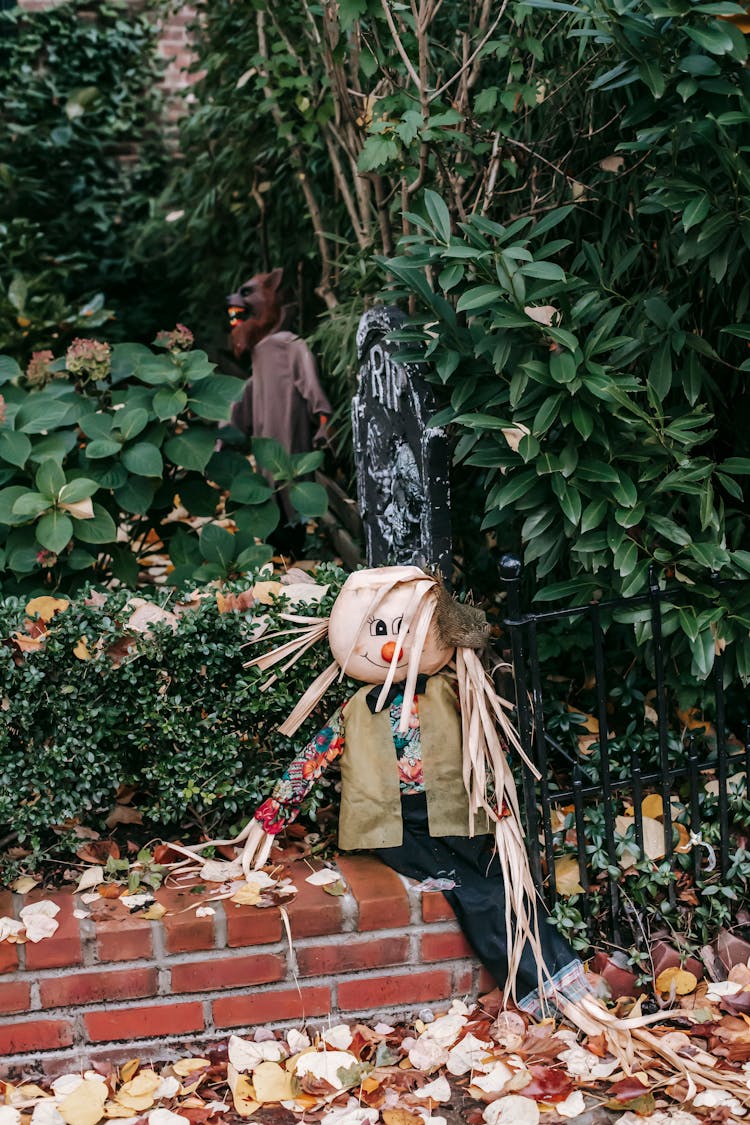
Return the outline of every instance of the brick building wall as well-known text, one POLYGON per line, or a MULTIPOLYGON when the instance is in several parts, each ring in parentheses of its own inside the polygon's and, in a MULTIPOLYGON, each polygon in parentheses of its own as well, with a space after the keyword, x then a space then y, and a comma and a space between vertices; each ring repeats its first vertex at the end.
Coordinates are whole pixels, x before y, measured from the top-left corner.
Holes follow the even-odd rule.
POLYGON ((212 901, 213 916, 196 917, 196 909, 220 889, 160 889, 156 897, 168 910, 160 921, 148 921, 116 901, 101 901, 97 923, 87 919, 75 894, 0 894, 0 916, 15 916, 27 902, 50 897, 60 905, 58 932, 36 944, 14 945, 0 941, 0 1079, 11 1079, 33 1066, 53 1075, 106 1059, 117 1061, 136 1055, 162 1060, 260 1026, 283 1027, 346 1021, 370 1015, 391 1019, 412 1014, 426 1006, 446 1009, 453 997, 474 997, 494 984, 474 958, 442 893, 422 892, 374 858, 364 855, 339 858, 337 864, 348 890, 338 897, 305 882, 306 867, 293 872, 299 892, 286 908, 292 941, 290 945, 281 911, 212 901))
MULTIPOLYGON (((168 123, 174 124, 185 110, 185 92, 196 78, 187 72, 193 60, 189 30, 189 26, 195 17, 195 9, 190 5, 182 5, 172 10, 162 21, 159 42, 159 52, 165 63, 164 77, 161 84, 166 94, 166 115, 168 123)), ((18 6, 27 11, 40 11, 59 6, 69 0, 18 0, 18 6)), ((142 6, 140 0, 127 0, 134 9, 142 6)))

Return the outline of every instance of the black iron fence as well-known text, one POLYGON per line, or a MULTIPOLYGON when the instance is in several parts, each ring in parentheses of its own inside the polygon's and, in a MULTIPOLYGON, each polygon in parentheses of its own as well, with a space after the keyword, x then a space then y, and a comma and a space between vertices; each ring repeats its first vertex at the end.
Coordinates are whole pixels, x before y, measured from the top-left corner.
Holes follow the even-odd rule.
MULTIPOLYGON (((636 859, 645 857, 643 798, 651 793, 660 795, 663 826, 663 860, 677 868, 676 848, 686 857, 697 886, 715 866, 722 875, 729 869, 732 837, 728 780, 732 771, 750 777, 750 746, 745 726, 741 745, 727 730, 724 653, 717 647, 710 684, 713 744, 688 729, 675 733, 675 704, 668 689, 662 605, 690 598, 689 590, 661 585, 655 572, 650 573, 648 592, 628 598, 595 602, 573 608, 523 612, 521 605, 521 563, 508 555, 500 561, 500 578, 507 595, 504 628, 511 649, 515 676, 518 726, 524 751, 540 770, 540 781, 521 765, 522 792, 532 870, 537 888, 552 910, 560 898, 555 867, 565 849, 577 859, 580 911, 593 937, 594 905, 604 895, 610 940, 620 946, 626 917, 621 897, 623 839, 616 829, 616 807, 626 800, 632 807, 632 842, 627 845, 636 859), (641 607, 650 623, 648 673, 654 682, 650 697, 655 715, 655 756, 647 762, 637 748, 624 765, 621 755, 613 771, 610 752, 611 690, 607 643, 612 615, 641 607), (538 655, 543 631, 554 622, 577 623, 586 622, 590 637, 592 712, 599 730, 583 754, 570 739, 566 745, 549 730, 549 682, 538 655), (710 777, 718 786, 715 826, 711 834, 715 847, 704 840, 705 782, 710 777), (603 824, 603 853, 595 868, 591 863, 590 814, 595 807, 603 824), (561 809, 567 808, 570 832, 561 831, 561 809), (678 835, 676 814, 683 826, 678 835)), ((669 881, 665 892, 672 907, 675 903, 677 880, 669 881)))

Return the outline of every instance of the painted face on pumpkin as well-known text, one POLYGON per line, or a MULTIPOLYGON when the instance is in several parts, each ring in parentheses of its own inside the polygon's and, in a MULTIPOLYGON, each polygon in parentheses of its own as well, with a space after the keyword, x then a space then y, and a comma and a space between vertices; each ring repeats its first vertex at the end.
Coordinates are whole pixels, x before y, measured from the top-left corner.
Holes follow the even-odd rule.
MULTIPOLYGON (((332 655, 350 677, 371 684, 384 683, 396 655, 395 681, 406 680, 411 656, 414 630, 411 624, 399 644, 399 636, 405 618, 409 624, 417 610, 417 583, 425 583, 425 574, 415 567, 389 567, 357 572, 347 580, 332 609, 328 636, 332 655), (400 582, 373 606, 376 596, 386 583, 391 583, 397 570, 403 573, 400 582)), ((433 623, 429 629, 419 659, 418 671, 425 675, 435 674, 452 658, 453 650, 442 642, 433 623)))

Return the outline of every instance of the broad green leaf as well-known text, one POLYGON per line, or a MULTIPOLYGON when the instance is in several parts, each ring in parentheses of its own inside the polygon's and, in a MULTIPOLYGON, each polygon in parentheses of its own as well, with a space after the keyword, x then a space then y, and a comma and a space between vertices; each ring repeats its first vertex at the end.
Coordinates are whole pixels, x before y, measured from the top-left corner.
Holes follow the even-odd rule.
POLYGON ((120 508, 129 513, 144 515, 148 512, 152 504, 157 486, 157 482, 153 479, 137 476, 132 476, 114 489, 114 498, 120 508))
POLYGON ((235 555, 236 547, 235 537, 229 531, 215 524, 207 524, 201 531, 199 543, 201 555, 206 561, 219 564, 224 570, 228 569, 235 555))
POLYGON ((91 439, 108 439, 111 433, 115 420, 114 415, 95 411, 84 416, 80 421, 80 425, 85 435, 91 439))
POLYGON ((146 477, 161 477, 163 472, 163 462, 159 447, 148 442, 139 442, 125 449, 122 454, 122 461, 128 471, 136 475, 146 477))
POLYGON ((136 407, 119 411, 115 417, 115 423, 124 441, 129 441, 143 430, 148 423, 149 419, 148 413, 145 409, 136 407))
POLYGON ((267 481, 260 475, 251 471, 247 465, 248 472, 238 474, 234 477, 229 491, 231 500, 238 503, 251 505, 265 503, 272 497, 272 491, 267 481))
POLYGON ((703 221, 709 213, 711 204, 708 195, 702 194, 697 196, 688 203, 684 210, 682 220, 684 232, 688 232, 693 227, 703 221))
POLYGON ((526 277, 543 280, 556 281, 565 281, 565 272, 561 267, 553 263, 545 261, 537 261, 522 265, 519 271, 526 277))
POLYGON ((593 501, 588 505, 583 512, 581 520, 581 528, 582 534, 599 526, 607 513, 610 506, 610 502, 603 498, 593 501))
POLYGON ((191 426, 183 432, 169 439, 164 446, 164 453, 171 462, 183 468, 203 473, 215 450, 217 438, 217 431, 191 426))
POLYGON ((325 489, 317 483, 308 481, 304 481, 291 485, 288 492, 289 499, 296 510, 304 518, 318 517, 324 515, 328 508, 328 501, 325 489))
POLYGON ((281 516, 281 509, 274 498, 261 504, 233 511, 231 515, 238 528, 237 538, 244 549, 248 545, 247 541, 253 539, 263 540, 275 530, 279 523, 281 516))
POLYGON ((86 447, 86 456, 93 460, 115 456, 119 454, 121 450, 121 444, 114 440, 107 438, 96 439, 88 443, 86 447))
POLYGON ((79 477, 67 482, 60 490, 58 498, 59 502, 67 504, 75 503, 93 496, 99 488, 99 484, 95 481, 84 477, 79 477))
POLYGON ((466 290, 459 299, 456 306, 458 312, 470 311, 486 307, 505 300, 505 291, 497 285, 489 285, 485 284, 466 290))
POLYGON ((12 514, 20 518, 36 518, 51 507, 52 501, 50 497, 45 496, 38 492, 29 491, 18 497, 12 507, 12 514))
POLYGON ((57 555, 67 546, 73 536, 73 523, 70 517, 64 513, 57 511, 53 511, 41 517, 35 527, 36 540, 46 549, 57 555))
POLYGON ((432 190, 426 189, 424 193, 425 208, 439 240, 445 245, 449 243, 451 235, 451 220, 448 208, 442 198, 432 190))
POLYGON ((253 571, 257 571, 268 562, 273 556, 273 548, 265 544, 261 543, 247 548, 240 553, 235 562, 236 569, 240 572, 253 571))
POLYGON ((358 160, 358 171, 363 172, 373 171, 383 167, 388 163, 398 158, 400 150, 398 143, 390 138, 380 135, 373 135, 366 138, 358 160))
POLYGON ((0 355, 0 385, 19 378, 22 374, 21 369, 15 359, 8 355, 0 355))
POLYGON ((31 452, 32 446, 30 439, 24 434, 19 432, 3 430, 0 434, 0 460, 18 467, 24 466, 31 452))
POLYGON ((252 442, 253 455, 259 468, 271 474, 274 479, 283 481, 291 479, 293 475, 293 467, 290 454, 273 438, 254 438, 252 442))
POLYGON ((75 537, 80 541, 93 544, 110 543, 116 540, 117 534, 117 529, 113 519, 104 507, 95 503, 93 507, 94 513, 94 519, 76 521, 75 527, 75 537))
POLYGON ((13 514, 13 507, 17 500, 29 492, 28 487, 16 485, 0 489, 0 525, 6 525, 11 526, 19 521, 13 514))
POLYGON ((147 354, 137 362, 134 373, 136 378, 145 383, 152 386, 159 386, 176 387, 182 380, 182 372, 169 355, 153 355, 147 350, 147 354))
POLYGON ((195 414, 204 419, 216 421, 225 421, 229 419, 231 407, 243 394, 244 380, 222 375, 213 375, 202 380, 189 390, 189 407, 195 414))
POLYGON ((55 498, 66 483, 65 473, 57 461, 49 459, 41 464, 35 475, 35 481, 38 491, 48 498, 55 498))
POLYGON ((187 405, 188 397, 186 391, 163 388, 154 394, 153 407, 156 416, 161 420, 168 420, 180 414, 187 405))
POLYGON ((311 473, 316 469, 320 467, 323 462, 324 456, 322 451, 317 450, 309 452, 291 454, 292 463, 295 476, 300 476, 311 473))
POLYGON ((139 363, 144 362, 153 358, 153 353, 145 345, 133 343, 120 343, 114 345, 112 351, 110 378, 112 383, 116 384, 134 376, 139 363))
POLYGON ((55 429, 74 418, 75 408, 69 404, 42 392, 30 393, 19 408, 15 418, 15 429, 24 433, 36 434, 55 429))

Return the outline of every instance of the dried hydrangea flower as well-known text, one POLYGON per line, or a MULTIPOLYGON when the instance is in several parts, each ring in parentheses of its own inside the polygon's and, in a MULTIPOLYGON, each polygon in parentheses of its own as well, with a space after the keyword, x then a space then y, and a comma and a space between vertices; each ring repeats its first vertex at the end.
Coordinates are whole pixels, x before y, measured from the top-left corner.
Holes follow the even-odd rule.
POLYGON ((48 369, 54 358, 54 353, 50 350, 46 349, 33 352, 26 369, 26 377, 27 381, 30 386, 44 386, 52 377, 52 372, 48 369))
POLYGON ((72 374, 78 375, 85 380, 99 381, 107 377, 111 368, 111 348, 109 344, 98 340, 75 338, 66 351, 66 369, 72 374))
POLYGON ((184 324, 178 323, 172 331, 163 330, 158 332, 154 342, 156 346, 162 347, 172 352, 184 352, 192 349, 194 342, 194 335, 184 324))

